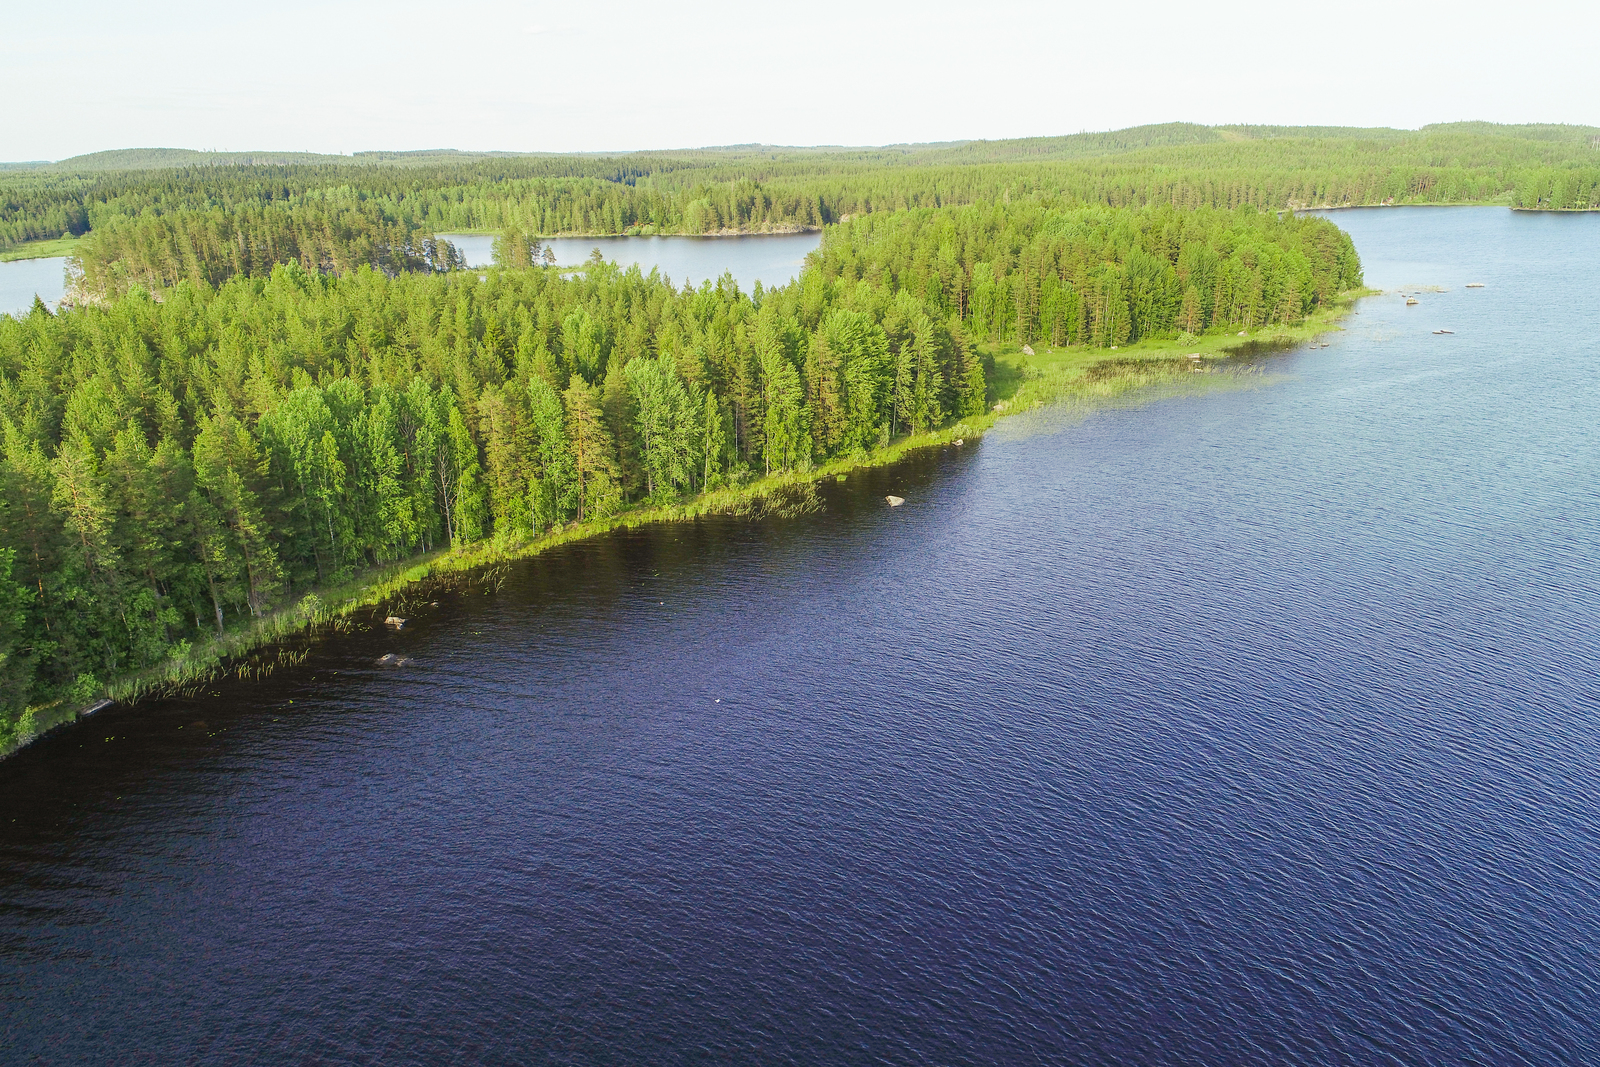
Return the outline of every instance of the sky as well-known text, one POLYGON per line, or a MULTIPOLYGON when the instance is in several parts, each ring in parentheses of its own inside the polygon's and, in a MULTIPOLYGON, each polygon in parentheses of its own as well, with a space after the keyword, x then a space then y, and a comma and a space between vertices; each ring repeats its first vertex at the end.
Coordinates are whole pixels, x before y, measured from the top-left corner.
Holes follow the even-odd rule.
POLYGON ((272 4, 82 0, 69 7, 39 0, 4 0, 0 32, 0 161, 55 159, 112 148, 145 147, 332 152, 437 148, 524 151, 608 151, 749 143, 862 145, 1062 134, 1168 121, 1413 127, 1446 120, 1600 124, 1600 67, 1589 54, 1588 5, 1544 1, 1519 16, 1501 0, 1421 6, 1349 0, 1334 6, 1203 0, 1128 2, 877 3, 870 0, 781 3, 611 0, 603 4, 462 0, 452 3, 276 0, 272 4))

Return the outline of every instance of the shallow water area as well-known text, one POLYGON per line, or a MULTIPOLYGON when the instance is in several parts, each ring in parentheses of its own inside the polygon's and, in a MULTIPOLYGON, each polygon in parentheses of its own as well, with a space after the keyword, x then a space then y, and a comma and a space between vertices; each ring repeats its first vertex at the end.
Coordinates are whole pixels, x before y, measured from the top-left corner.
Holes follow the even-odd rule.
POLYGON ((66 289, 65 275, 66 259, 62 257, 43 258, 0 262, 0 314, 24 315, 31 307, 37 294, 53 311, 65 295, 66 289))
POLYGON ((1442 286, 1410 308, 1393 292, 1366 300, 1326 347, 1258 358, 1259 382, 1179 392, 935 451, 822 486, 822 511, 775 522, 714 519, 621 532, 516 565, 494 582, 412 605, 398 634, 374 617, 264 681, 104 713, 0 764, 0 1028, 8 1064, 112 1062, 1022 1064, 1584 1064, 1600 1054, 1600 462, 1594 429, 1600 410, 1600 218, 1523 216, 1496 209, 1341 211, 1375 287, 1442 286))
MULTIPOLYGON (((716 281, 725 272, 731 273, 742 291, 749 293, 758 279, 767 288, 783 285, 799 275, 806 255, 820 246, 821 234, 816 231, 790 234, 758 234, 713 237, 669 236, 563 237, 541 239, 543 244, 554 252, 557 266, 577 266, 587 261, 597 247, 605 260, 627 267, 637 264, 645 275, 656 268, 680 287, 688 283, 697 286, 707 280, 716 281)), ((441 234, 437 235, 456 244, 473 267, 492 266, 493 235, 441 234)))

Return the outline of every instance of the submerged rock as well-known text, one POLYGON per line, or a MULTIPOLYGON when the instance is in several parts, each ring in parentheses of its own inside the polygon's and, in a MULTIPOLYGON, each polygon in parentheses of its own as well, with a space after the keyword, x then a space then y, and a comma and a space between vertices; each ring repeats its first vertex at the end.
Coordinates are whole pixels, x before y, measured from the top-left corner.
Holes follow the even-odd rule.
POLYGON ((889 495, 885 497, 890 507, 897 507, 905 503, 904 498, 893 495, 889 495))
POLYGON ((405 657, 394 653, 387 653, 376 660, 377 665, 384 666, 402 667, 410 664, 412 661, 409 657, 405 657))

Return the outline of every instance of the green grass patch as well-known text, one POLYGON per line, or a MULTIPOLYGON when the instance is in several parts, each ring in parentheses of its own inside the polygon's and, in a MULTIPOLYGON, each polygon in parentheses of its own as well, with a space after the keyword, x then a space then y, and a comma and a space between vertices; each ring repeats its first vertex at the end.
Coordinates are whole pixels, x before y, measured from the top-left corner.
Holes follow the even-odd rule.
POLYGON ((0 262, 8 262, 31 259, 73 256, 83 238, 79 237, 62 237, 53 239, 25 242, 0 253, 0 262))
POLYGON ((1019 343, 979 346, 992 361, 991 416, 1013 414, 1049 403, 1072 401, 1093 403, 1111 400, 1141 388, 1194 373, 1215 370, 1237 359, 1295 347, 1341 327, 1336 325, 1357 299, 1376 292, 1366 288, 1345 293, 1331 306, 1318 311, 1302 323, 1291 326, 1276 325, 1260 329, 1145 341, 1115 348, 1035 345, 1031 355, 1019 343))

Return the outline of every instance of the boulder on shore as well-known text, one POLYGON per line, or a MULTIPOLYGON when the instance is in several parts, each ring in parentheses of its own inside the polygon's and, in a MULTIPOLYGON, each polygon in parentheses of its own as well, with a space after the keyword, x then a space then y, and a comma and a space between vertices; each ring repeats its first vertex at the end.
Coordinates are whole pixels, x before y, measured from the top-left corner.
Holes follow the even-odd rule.
POLYGON ((385 625, 393 627, 397 629, 403 628, 407 621, 405 618, 391 615, 384 620, 385 625))
POLYGON ((1022 347, 1022 352, 1028 356, 1034 356, 1035 352, 1030 345, 1024 344, 1022 347))

